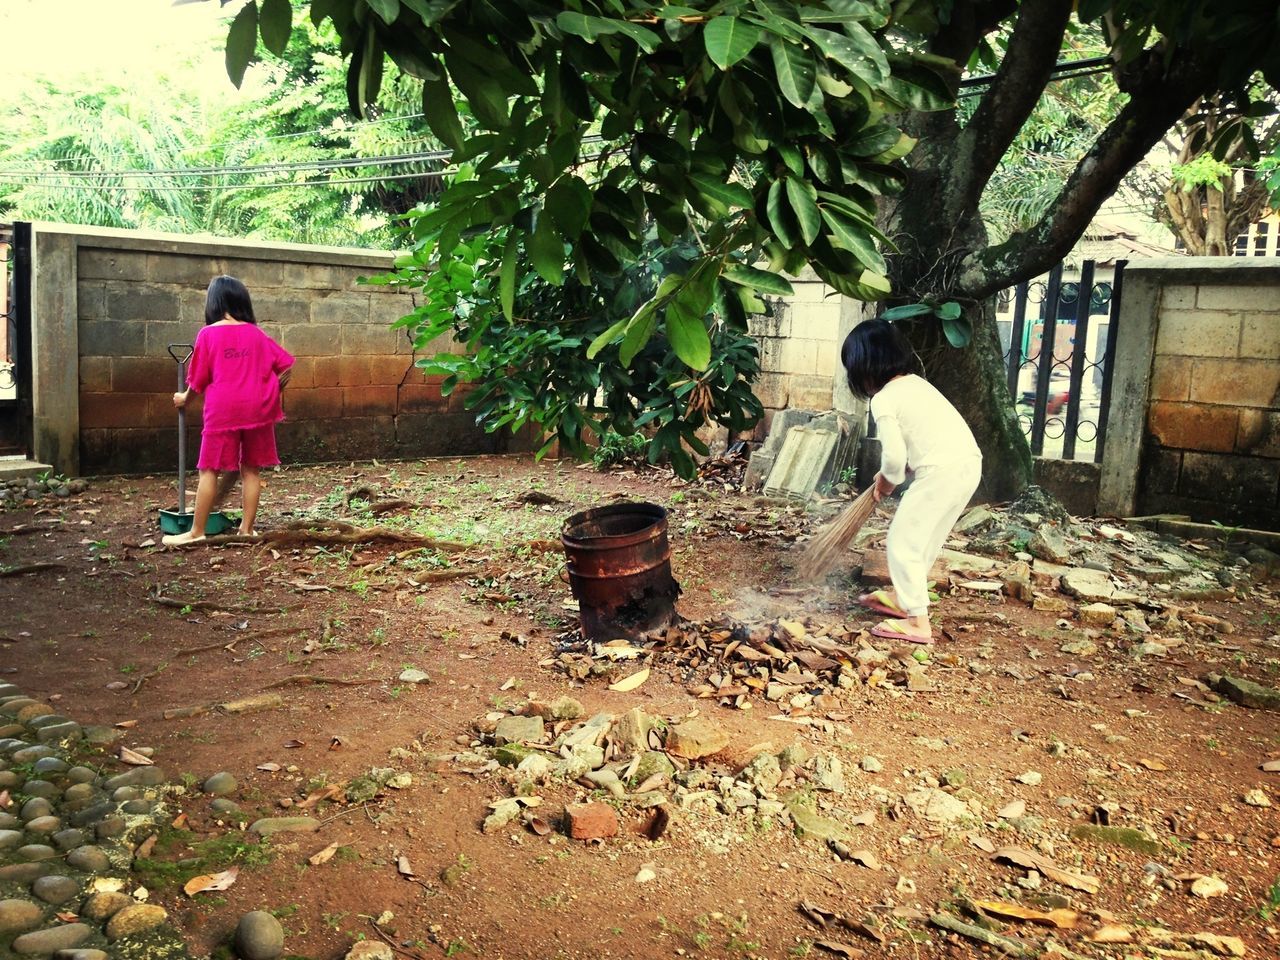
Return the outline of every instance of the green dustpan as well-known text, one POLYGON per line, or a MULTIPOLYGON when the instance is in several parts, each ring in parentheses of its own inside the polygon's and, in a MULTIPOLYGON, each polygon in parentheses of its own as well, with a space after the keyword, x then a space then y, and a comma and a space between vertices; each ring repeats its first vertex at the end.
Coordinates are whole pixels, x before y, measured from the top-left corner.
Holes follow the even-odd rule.
MULTIPOLYGON (((185 408, 178 410, 178 509, 161 509, 160 514, 160 525, 162 533, 169 535, 185 533, 191 529, 194 515, 186 510, 186 423, 185 408)), ((169 355, 178 363, 178 392, 186 390, 186 365, 192 355, 192 344, 172 344, 168 346, 169 355)), ((222 512, 212 512, 208 518, 205 531, 207 536, 217 535, 237 527, 238 523, 222 512)))

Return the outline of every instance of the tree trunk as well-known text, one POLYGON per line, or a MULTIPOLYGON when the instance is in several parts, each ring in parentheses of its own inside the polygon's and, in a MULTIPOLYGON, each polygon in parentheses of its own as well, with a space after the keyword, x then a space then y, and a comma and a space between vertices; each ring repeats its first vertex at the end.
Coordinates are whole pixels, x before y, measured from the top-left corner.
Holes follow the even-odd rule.
POLYGON ((927 377, 959 411, 969 425, 983 454, 983 479, 979 494, 988 501, 1012 500, 1031 481, 1033 462, 1028 441, 1022 432, 1008 387, 993 302, 964 300, 955 294, 956 268, 964 254, 986 248, 988 238, 978 210, 978 197, 942 197, 955 130, 954 117, 934 115, 918 116, 909 132, 921 140, 912 155, 909 187, 884 218, 885 233, 896 242, 900 252, 889 258, 889 272, 896 303, 960 301, 973 330, 972 342, 963 349, 949 345, 936 318, 929 316, 907 324, 904 329, 924 364, 927 377), (944 222, 939 213, 944 209, 964 211, 954 222, 944 222))

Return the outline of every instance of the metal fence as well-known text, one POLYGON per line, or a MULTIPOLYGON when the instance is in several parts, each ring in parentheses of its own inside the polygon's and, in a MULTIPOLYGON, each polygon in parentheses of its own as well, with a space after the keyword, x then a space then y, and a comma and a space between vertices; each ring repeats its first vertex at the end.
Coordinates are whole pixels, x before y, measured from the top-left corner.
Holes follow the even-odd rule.
POLYGON ((1011 318, 1001 321, 1002 333, 1008 332, 1005 355, 1008 385, 1034 455, 1066 459, 1090 459, 1101 462, 1105 442, 1125 260, 1116 262, 1111 280, 1096 280, 1097 266, 1094 261, 1083 261, 1078 279, 1064 279, 1064 265, 1054 266, 1046 280, 1024 282, 1000 296, 1001 315, 1011 311, 1011 318))

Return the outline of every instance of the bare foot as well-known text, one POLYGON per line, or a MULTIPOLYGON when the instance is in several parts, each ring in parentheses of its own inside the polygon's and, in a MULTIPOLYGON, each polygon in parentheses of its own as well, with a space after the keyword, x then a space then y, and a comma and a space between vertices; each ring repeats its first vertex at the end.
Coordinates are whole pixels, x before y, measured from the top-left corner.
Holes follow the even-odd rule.
POLYGON ((162 545, 166 547, 174 547, 200 543, 206 539, 203 534, 197 536, 190 531, 185 533, 172 535, 167 535, 162 538, 162 545))

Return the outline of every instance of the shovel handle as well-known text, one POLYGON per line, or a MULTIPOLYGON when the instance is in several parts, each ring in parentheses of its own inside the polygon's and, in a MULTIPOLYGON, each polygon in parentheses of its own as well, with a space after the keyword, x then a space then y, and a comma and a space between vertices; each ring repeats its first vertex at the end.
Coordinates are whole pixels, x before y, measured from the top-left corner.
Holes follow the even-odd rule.
MULTIPOLYGON (((179 407, 178 412, 178 515, 186 515, 186 423, 185 410, 179 407)), ((176 361, 178 369, 178 392, 186 390, 186 366, 193 353, 193 344, 170 344, 167 348, 169 355, 176 361)))

